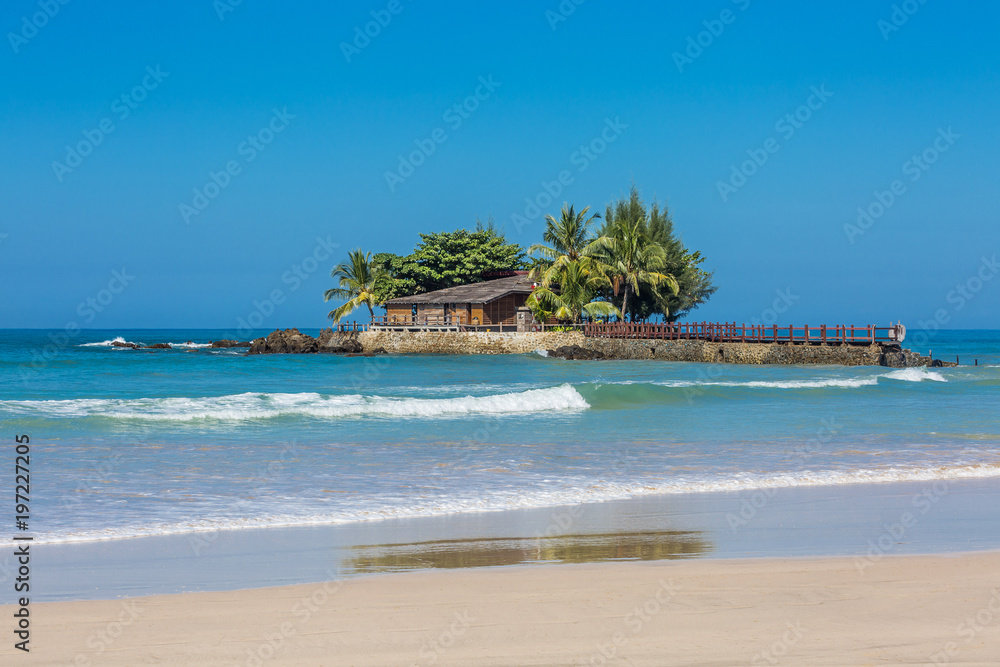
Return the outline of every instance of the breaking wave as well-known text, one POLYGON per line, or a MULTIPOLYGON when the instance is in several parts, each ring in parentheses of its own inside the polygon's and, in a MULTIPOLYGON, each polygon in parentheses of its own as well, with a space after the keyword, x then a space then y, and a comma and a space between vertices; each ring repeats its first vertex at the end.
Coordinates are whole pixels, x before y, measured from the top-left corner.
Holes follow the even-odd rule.
POLYGON ((513 414, 587 409, 589 405, 570 384, 557 387, 475 397, 429 399, 350 395, 331 396, 314 393, 248 393, 216 397, 190 398, 86 399, 35 401, 0 401, 0 408, 21 415, 55 418, 76 418, 99 417, 118 419, 181 421, 204 419, 236 421, 265 419, 287 416, 305 416, 319 418, 340 418, 367 415, 401 417, 443 417, 476 414, 513 414))

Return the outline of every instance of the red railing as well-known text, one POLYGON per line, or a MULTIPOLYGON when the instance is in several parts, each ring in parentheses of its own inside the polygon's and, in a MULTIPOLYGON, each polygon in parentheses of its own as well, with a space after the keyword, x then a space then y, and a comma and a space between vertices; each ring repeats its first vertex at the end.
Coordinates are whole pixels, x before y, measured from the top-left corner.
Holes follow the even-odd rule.
POLYGON ((887 327, 834 325, 806 326, 772 326, 729 323, 687 322, 677 323, 637 323, 616 322, 612 323, 587 323, 584 328, 584 334, 589 337, 679 340, 700 340, 722 342, 798 343, 807 344, 871 344, 879 342, 901 342, 906 331, 901 325, 892 325, 887 327))

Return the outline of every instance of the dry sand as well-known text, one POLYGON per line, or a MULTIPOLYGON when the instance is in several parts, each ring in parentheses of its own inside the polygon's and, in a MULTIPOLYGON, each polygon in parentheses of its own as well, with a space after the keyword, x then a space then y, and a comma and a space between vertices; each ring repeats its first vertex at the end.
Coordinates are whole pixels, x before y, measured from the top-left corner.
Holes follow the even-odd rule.
POLYGON ((12 606, 3 607, 5 643, 0 649, 0 665, 204 665, 231 664, 372 665, 553 665, 605 664, 633 665, 890 665, 901 664, 1000 665, 1000 552, 956 556, 887 556, 860 569, 852 558, 632 562, 455 570, 386 575, 330 583, 216 593, 197 593, 116 600, 31 604, 31 654, 12 649, 12 606))

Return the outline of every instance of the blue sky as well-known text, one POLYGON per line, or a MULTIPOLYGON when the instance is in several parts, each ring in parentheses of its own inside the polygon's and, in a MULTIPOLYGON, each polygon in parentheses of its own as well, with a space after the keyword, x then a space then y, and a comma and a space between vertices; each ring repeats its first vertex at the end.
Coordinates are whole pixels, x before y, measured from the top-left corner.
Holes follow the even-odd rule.
POLYGON ((530 205, 558 191, 541 213, 556 213, 563 201, 600 210, 635 181, 646 198, 667 201, 687 245, 703 252, 720 290, 693 318, 809 324, 905 322, 913 329, 936 318, 947 328, 996 328, 1000 285, 993 258, 1000 250, 997 128, 1000 6, 984 2, 912 2, 768 3, 744 0, 685 3, 533 2, 482 3, 409 1, 276 3, 193 0, 162 10, 151 5, 11 0, 0 8, 0 278, 0 327, 235 327, 253 317, 262 329, 324 326, 329 270, 353 248, 407 253, 423 232, 459 229, 491 214, 513 240, 528 245, 539 240, 543 224, 530 205), (399 164, 423 146, 412 173, 399 164))

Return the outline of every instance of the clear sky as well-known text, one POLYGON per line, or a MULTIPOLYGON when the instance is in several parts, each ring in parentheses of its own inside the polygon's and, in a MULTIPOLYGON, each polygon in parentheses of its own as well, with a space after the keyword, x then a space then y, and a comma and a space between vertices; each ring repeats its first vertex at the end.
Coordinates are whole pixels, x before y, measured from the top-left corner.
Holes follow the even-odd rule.
POLYGON ((853 1, 830 3, 738 1, 613 3, 602 0, 474 3, 399 0, 276 3, 257 0, 190 0, 174 3, 96 3, 62 0, 6 0, 0 8, 0 327, 235 327, 253 315, 262 328, 324 326, 330 270, 351 248, 409 253, 421 232, 455 230, 492 214, 511 240, 527 245, 541 240, 542 218, 528 202, 542 202, 541 213, 557 213, 563 200, 601 210, 634 180, 646 198, 667 201, 686 243, 706 256, 720 290, 693 319, 809 324, 905 322, 913 329, 937 316, 946 328, 998 328, 1000 230, 998 220, 1000 5, 988 2, 853 1))

